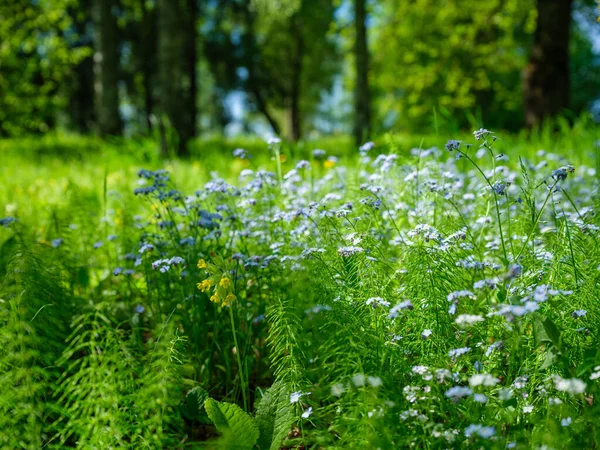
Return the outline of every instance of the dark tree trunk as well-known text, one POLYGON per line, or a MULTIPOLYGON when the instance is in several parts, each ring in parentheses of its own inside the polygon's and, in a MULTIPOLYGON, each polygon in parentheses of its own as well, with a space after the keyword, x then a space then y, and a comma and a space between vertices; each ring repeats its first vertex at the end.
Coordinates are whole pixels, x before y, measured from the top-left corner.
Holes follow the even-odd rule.
POLYGON ((293 65, 290 94, 290 104, 291 138, 294 142, 300 140, 302 136, 302 131, 301 127, 302 123, 301 108, 300 104, 304 50, 304 43, 300 24, 294 23, 296 44, 295 53, 292 65, 293 65))
POLYGON ((534 38, 534 43, 529 62, 525 70, 523 93, 526 123, 530 128, 545 119, 556 115, 569 106, 569 89, 570 85, 569 68, 569 44, 572 0, 537 0, 537 26, 534 38))
POLYGON ((146 4, 146 0, 140 0, 140 6, 142 10, 141 35, 141 41, 139 44, 140 65, 142 70, 144 95, 144 106, 146 123, 149 130, 153 127, 151 117, 154 111, 154 95, 153 91, 154 79, 154 70, 156 63, 156 9, 149 10, 146 4))
POLYGON ((354 0, 355 26, 355 43, 354 47, 356 79, 354 97, 355 110, 354 127, 353 132, 355 139, 356 145, 360 145, 370 137, 371 129, 371 116, 370 93, 368 77, 369 69, 369 57, 367 41, 366 18, 366 0, 354 0))
POLYGON ((247 83, 248 89, 252 94, 259 112, 264 115, 275 135, 281 135, 281 128, 277 121, 269 111, 266 100, 261 89, 262 83, 257 74, 256 63, 260 56, 259 49, 256 43, 256 38, 254 32, 254 16, 249 4, 244 9, 246 32, 242 40, 244 44, 244 53, 245 61, 248 72, 248 79, 247 83))
MULTIPOLYGON (((95 122, 94 105, 94 66, 93 57, 90 55, 83 60, 74 68, 72 80, 68 87, 69 104, 68 109, 71 126, 80 133, 87 133, 91 131, 95 122)), ((76 47, 88 45, 91 37, 88 33, 92 19, 91 14, 90 3, 78 5, 78 8, 70 8, 69 13, 72 19, 75 32, 79 36, 76 47)))
MULTIPOLYGON (((170 124, 177 133, 178 139, 177 153, 181 156, 188 155, 187 144, 190 139, 195 136, 196 114, 196 95, 197 91, 196 76, 196 10, 194 0, 157 0, 158 23, 158 77, 160 114, 166 116, 170 124)), ((163 147, 163 154, 168 150, 163 147)))
POLYGON ((95 104, 97 124, 100 135, 113 135, 120 134, 122 129, 122 123, 119 112, 118 77, 119 70, 118 39, 118 33, 116 17, 113 13, 114 0, 94 0, 92 11, 94 26, 94 82, 95 104))
POLYGON ((87 133, 91 131, 95 122, 94 103, 94 66, 93 59, 91 56, 86 58, 77 65, 74 71, 74 78, 70 87, 69 110, 72 124, 79 133, 87 133))

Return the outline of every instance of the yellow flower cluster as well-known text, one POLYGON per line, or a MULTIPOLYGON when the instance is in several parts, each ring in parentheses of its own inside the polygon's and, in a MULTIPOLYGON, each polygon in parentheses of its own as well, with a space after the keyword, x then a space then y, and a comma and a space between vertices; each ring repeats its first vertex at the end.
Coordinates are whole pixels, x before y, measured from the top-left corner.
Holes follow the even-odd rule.
POLYGON ((205 260, 204 259, 200 259, 197 264, 198 269, 206 269, 208 266, 205 260))
POLYGON ((197 288, 203 292, 205 292, 211 288, 213 284, 212 280, 210 279, 205 279, 207 280, 203 280, 201 283, 197 283, 197 288))

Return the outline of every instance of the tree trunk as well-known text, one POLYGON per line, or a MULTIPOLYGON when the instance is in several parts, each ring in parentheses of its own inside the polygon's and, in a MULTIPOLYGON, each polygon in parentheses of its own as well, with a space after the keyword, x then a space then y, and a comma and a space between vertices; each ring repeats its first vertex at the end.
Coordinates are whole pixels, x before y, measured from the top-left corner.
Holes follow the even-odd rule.
POLYGON ((156 9, 151 10, 147 8, 146 0, 140 0, 140 6, 142 10, 142 18, 140 26, 141 30, 141 42, 139 42, 140 65, 142 70, 144 95, 144 105, 145 119, 148 129, 151 130, 152 126, 152 122, 151 117, 154 111, 154 95, 153 91, 154 77, 154 71, 156 63, 155 57, 156 53, 156 9))
POLYGON ((354 0, 355 26, 355 46, 354 44, 356 78, 354 95, 355 113, 353 134, 354 134, 356 145, 360 145, 366 141, 370 136, 371 130, 371 112, 369 83, 368 79, 369 67, 369 56, 367 42, 366 17, 366 0, 354 0))
POLYGON ((301 90, 303 63, 304 51, 304 46, 303 37, 301 31, 301 24, 294 23, 296 43, 296 52, 293 61, 293 73, 291 81, 290 98, 290 104, 291 138, 294 142, 300 140, 302 136, 301 123, 302 119, 300 102, 301 98, 301 90))
POLYGON ((196 94, 197 90, 196 77, 196 10, 194 0, 157 0, 158 24, 158 78, 160 114, 167 118, 171 127, 177 132, 178 138, 177 152, 180 157, 188 154, 187 143, 195 135, 196 115, 196 94))
POLYGON ((528 127, 534 126, 546 118, 556 115, 569 106, 569 90, 570 86, 569 67, 569 43, 572 0, 537 0, 537 26, 534 38, 534 43, 529 62, 525 70, 523 93, 526 123, 528 127))
POLYGON ((96 116, 99 135, 113 135, 120 134, 122 130, 122 123, 119 113, 118 74, 119 70, 118 39, 118 32, 116 18, 113 12, 114 0, 94 0, 92 11, 94 26, 94 87, 96 116))

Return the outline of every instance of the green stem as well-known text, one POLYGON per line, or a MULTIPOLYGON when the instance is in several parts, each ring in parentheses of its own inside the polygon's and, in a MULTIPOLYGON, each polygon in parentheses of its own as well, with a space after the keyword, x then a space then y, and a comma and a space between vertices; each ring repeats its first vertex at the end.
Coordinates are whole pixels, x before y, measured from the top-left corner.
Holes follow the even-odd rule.
POLYGON ((478 165, 465 153, 459 150, 457 151, 466 158, 480 173, 490 188, 494 197, 496 210, 498 221, 499 232, 503 251, 504 261, 505 266, 508 266, 508 260, 502 226, 500 213, 497 195, 491 183, 488 178, 478 165))
POLYGON ((237 338, 234 318, 233 313, 233 306, 232 304, 229 308, 232 329, 237 361, 238 365, 240 382, 242 387, 242 392, 244 408, 245 411, 248 411, 247 396, 246 390, 247 390, 245 375, 242 364, 240 356, 240 348, 238 344, 237 338))
POLYGON ((557 183, 556 180, 551 187, 547 196, 542 206, 540 211, 537 216, 530 232, 523 246, 514 260, 516 262, 522 254, 533 235, 537 227, 537 225, 542 214, 549 199, 550 198, 557 183))

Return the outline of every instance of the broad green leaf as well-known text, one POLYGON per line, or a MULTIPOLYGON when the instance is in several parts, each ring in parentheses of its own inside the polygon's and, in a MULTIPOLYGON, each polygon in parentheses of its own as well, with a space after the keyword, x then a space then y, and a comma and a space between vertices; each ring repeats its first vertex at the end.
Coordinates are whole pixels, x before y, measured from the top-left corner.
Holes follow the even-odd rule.
POLYGON ((206 412, 222 436, 217 443, 226 448, 239 450, 246 449, 250 449, 255 445, 259 435, 259 429, 250 416, 238 406, 234 404, 225 402, 218 402, 208 397, 204 404, 206 412))
POLYGON ((202 387, 195 387, 188 392, 186 396, 185 403, 182 410, 186 418, 198 420, 202 423, 205 423, 206 415, 204 404, 209 397, 208 393, 202 387))

